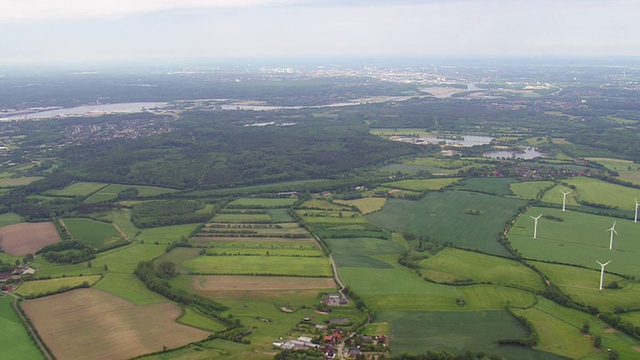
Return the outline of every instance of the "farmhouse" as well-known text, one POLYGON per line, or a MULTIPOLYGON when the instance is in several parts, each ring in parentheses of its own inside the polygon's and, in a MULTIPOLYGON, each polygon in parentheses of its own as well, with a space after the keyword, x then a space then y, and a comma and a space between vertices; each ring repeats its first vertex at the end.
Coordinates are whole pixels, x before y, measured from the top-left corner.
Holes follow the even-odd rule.
POLYGON ((349 300, 344 296, 342 294, 336 293, 329 293, 327 297, 323 298, 321 301, 322 304, 330 306, 345 306, 349 304, 349 300))

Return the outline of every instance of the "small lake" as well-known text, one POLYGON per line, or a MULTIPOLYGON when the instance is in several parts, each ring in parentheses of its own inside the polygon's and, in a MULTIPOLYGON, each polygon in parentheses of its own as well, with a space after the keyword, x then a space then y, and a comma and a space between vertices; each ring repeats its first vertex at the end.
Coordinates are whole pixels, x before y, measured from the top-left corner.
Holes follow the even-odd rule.
POLYGON ((0 120, 19 120, 42 119, 61 117, 99 114, 112 113, 129 113, 145 111, 151 109, 165 106, 167 103, 151 102, 138 102, 134 103, 122 103, 98 105, 86 105, 69 108, 64 108, 49 110, 26 114, 13 115, 0 118, 0 120))
POLYGON ((532 147, 526 147, 523 152, 517 152, 506 150, 495 151, 487 152, 483 154, 484 157, 493 158, 509 158, 528 159, 532 159, 536 157, 544 157, 545 154, 538 151, 532 147))
POLYGON ((494 138, 486 136, 464 135, 459 139, 455 138, 453 139, 449 138, 431 137, 403 137, 395 139, 398 141, 408 142, 420 144, 421 143, 443 143, 447 145, 450 145, 466 147, 471 147, 477 145, 482 145, 489 144, 494 138))

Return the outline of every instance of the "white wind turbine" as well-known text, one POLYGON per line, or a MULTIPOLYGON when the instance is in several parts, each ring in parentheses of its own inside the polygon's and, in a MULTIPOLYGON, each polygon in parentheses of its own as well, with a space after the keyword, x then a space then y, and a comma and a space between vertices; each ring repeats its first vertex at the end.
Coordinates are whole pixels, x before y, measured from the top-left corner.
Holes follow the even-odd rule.
POLYGON ((561 191, 563 194, 563 203, 562 210, 564 213, 566 206, 566 196, 571 193, 571 191, 565 192, 561 190, 561 191))
POLYGON ((537 231, 538 221, 542 214, 541 214, 536 217, 530 216, 535 221, 534 226, 534 230, 533 239, 537 239, 537 231))
POLYGON ((599 265, 600 263, 601 268, 601 272, 600 281, 599 290, 603 290, 604 289, 603 285, 603 281, 604 275, 605 266, 611 262, 611 260, 603 264, 598 261, 597 261, 599 265))
POLYGON ((618 235, 617 234, 617 232, 615 229, 616 221, 614 221, 612 228, 611 228, 605 231, 609 231, 611 233, 610 240, 610 248, 608 249, 612 250, 613 246, 614 234, 618 235))
POLYGON ((640 203, 636 200, 638 199, 634 199, 635 201, 635 212, 634 223, 637 223, 638 219, 638 208, 640 205, 640 203))

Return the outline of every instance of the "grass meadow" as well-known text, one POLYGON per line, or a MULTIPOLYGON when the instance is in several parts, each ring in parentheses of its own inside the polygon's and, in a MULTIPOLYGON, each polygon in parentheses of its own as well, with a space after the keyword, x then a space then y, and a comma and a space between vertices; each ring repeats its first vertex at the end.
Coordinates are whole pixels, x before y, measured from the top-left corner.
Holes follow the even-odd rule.
POLYGON ((104 272, 103 267, 107 264, 108 272, 112 272, 132 274, 139 261, 152 259, 159 256, 165 252, 166 245, 140 244, 133 244, 120 247, 106 251, 97 255, 96 259, 91 260, 92 266, 89 268, 87 262, 76 264, 51 264, 41 257, 36 257, 32 266, 40 268, 36 275, 43 277, 78 276, 83 275, 99 274, 104 272))
POLYGON ((88 203, 95 203, 115 200, 120 192, 132 188, 138 189, 138 196, 143 197, 149 197, 156 196, 168 193, 174 192, 177 190, 166 188, 149 186, 133 185, 129 185, 111 184, 94 193, 84 201, 88 203))
POLYGON ((423 276, 437 282, 452 282, 469 279, 475 282, 488 282, 526 288, 535 291, 540 291, 544 290, 543 280, 536 272, 516 261, 452 248, 446 248, 433 256, 420 262, 421 272, 423 276))
POLYGON ((217 213, 211 220, 211 222, 216 223, 268 223, 273 222, 272 218, 267 214, 237 214, 221 213, 217 213))
POLYGON ((414 271, 404 268, 389 268, 339 267, 340 279, 349 286, 364 299, 367 305, 377 311, 464 311, 497 310, 502 309, 506 306, 527 307, 535 304, 535 297, 529 292, 517 289, 491 285, 475 285, 459 287, 435 284, 425 281, 416 275, 414 271), (465 300, 465 305, 461 306, 457 303, 459 299, 465 300))
POLYGON ((538 196, 541 195, 544 190, 554 185, 552 181, 528 181, 526 182, 512 183, 509 186, 512 193, 516 196, 520 198, 533 200, 538 199, 538 196))
POLYGON ((596 261, 612 261, 606 268, 612 272, 640 277, 640 263, 636 260, 640 250, 640 244, 637 240, 640 235, 640 224, 634 224, 632 220, 624 220, 572 211, 563 212, 559 209, 533 207, 517 220, 508 233, 508 238, 513 246, 527 258, 580 265, 599 270, 600 268, 596 261), (617 234, 614 239, 614 249, 609 251, 610 233, 606 231, 613 225, 615 219, 617 234), (544 214, 538 223, 537 240, 533 240, 534 220, 529 216, 536 216, 544 214), (555 221, 544 218, 545 214, 564 221, 555 221))
POLYGON ((314 258, 279 256, 201 256, 184 262, 184 266, 193 274, 230 274, 249 275, 253 274, 264 275, 316 276, 327 277, 333 276, 330 264, 328 258, 314 258))
POLYGON ((44 357, 28 333, 21 321, 17 313, 13 309, 12 304, 14 300, 10 295, 0 296, 0 335, 0 349, 2 349, 2 357, 9 359, 39 360, 44 358, 44 357))
POLYGON ((638 189, 610 183, 599 179, 584 177, 576 177, 566 180, 566 183, 576 187, 579 199, 590 203, 601 204, 632 212, 635 208, 634 198, 640 199, 640 189, 638 189))
POLYGON ((301 204, 300 208, 313 209, 328 210, 347 211, 351 210, 350 206, 346 206, 339 203, 333 203, 326 200, 316 199, 308 200, 301 204))
POLYGON ((19 177, 15 178, 11 177, 0 177, 0 188, 12 188, 14 187, 27 185, 35 181, 42 179, 42 177, 19 177))
POLYGON ((461 184, 456 186, 456 189, 474 191, 498 195, 502 196, 513 195, 513 193, 510 187, 512 184, 516 184, 520 181, 512 178, 469 178, 464 180, 461 184))
POLYGON ((294 204, 298 200, 295 198, 240 198, 233 201, 228 204, 228 206, 233 207, 245 207, 268 208, 272 208, 289 207, 294 204))
POLYGON ((384 186, 390 188, 395 188, 419 192, 431 190, 432 191, 439 190, 450 185, 457 183, 461 178, 436 178, 432 179, 425 179, 403 180, 381 184, 384 186))
POLYGON ((449 242, 463 248, 476 249, 488 253, 506 256, 510 254, 497 241, 507 222, 518 212, 518 208, 525 205, 525 201, 494 196, 485 194, 461 191, 429 192, 420 201, 412 201, 397 199, 390 199, 380 211, 371 214, 366 217, 375 224, 391 230, 400 232, 409 231, 419 236, 428 237, 435 241, 442 243, 449 242), (469 215, 468 211, 477 211, 480 215, 469 215))
POLYGON ((58 196, 65 197, 88 196, 98 191, 103 188, 105 188, 108 184, 103 183, 85 182, 76 182, 62 189, 49 190, 43 193, 46 195, 58 196))
POLYGON ((368 214, 379 210, 383 207, 387 200, 386 198, 382 197, 367 197, 359 199, 351 200, 336 200, 337 203, 342 204, 349 206, 355 206, 363 214, 368 214))
POLYGON ((640 345, 638 341, 624 334, 614 330, 596 317, 577 310, 564 307, 539 296, 536 306, 528 309, 513 309, 516 314, 526 317, 538 331, 540 338, 536 349, 555 353, 570 358, 602 359, 604 354, 592 346, 592 339, 579 332, 584 324, 589 323, 591 336, 602 336, 602 349, 614 349, 619 352, 620 359, 628 359, 637 358, 638 352, 634 348, 640 345))
POLYGON ((19 215, 11 212, 8 213, 0 214, 0 227, 10 225, 17 224, 23 222, 23 218, 19 215))
POLYGON ((189 326, 212 332, 216 332, 220 331, 225 330, 226 327, 212 318, 205 315, 196 310, 189 307, 183 307, 183 313, 177 320, 178 323, 189 326))
POLYGON ((136 236, 136 240, 154 244, 156 243, 161 244, 167 244, 171 242, 180 240, 183 236, 187 238, 202 225, 200 224, 183 224, 179 225, 175 225, 144 229, 136 236))
POLYGON ((167 299, 160 295, 147 289, 145 284, 141 281, 132 273, 108 272, 103 276, 101 280, 96 283, 93 288, 104 291, 129 301, 136 305, 144 305, 158 303, 167 301, 167 299))
POLYGON ((604 279, 604 287, 616 280, 620 287, 619 289, 611 289, 599 290, 600 270, 592 270, 570 266, 536 262, 532 262, 533 265, 547 276, 550 282, 556 285, 566 294, 576 301, 597 307, 601 311, 608 312, 612 312, 618 307, 622 309, 636 309, 640 308, 640 284, 628 281, 621 277, 611 274, 605 272, 604 279))
POLYGON ((415 354, 423 353, 428 350, 449 352, 459 354, 469 351, 497 355, 512 359, 560 359, 560 357, 535 351, 524 347, 508 346, 502 346, 498 344, 498 339, 526 338, 529 334, 528 330, 506 311, 441 312, 407 312, 390 310, 377 313, 376 320, 388 323, 390 328, 390 344, 393 354, 401 354, 407 352, 415 354))
POLYGON ((58 278, 42 280, 27 281, 22 283, 14 292, 19 295, 25 297, 41 296, 57 292, 62 288, 70 288, 79 286, 86 282, 87 284, 92 285, 96 283, 102 277, 99 275, 88 275, 90 276, 72 277, 58 278))
POLYGON ((120 243, 127 242, 112 224, 100 222, 93 220, 81 218, 70 218, 68 219, 64 219, 64 223, 70 234, 75 239, 80 240, 89 244, 95 248, 100 249, 120 243))

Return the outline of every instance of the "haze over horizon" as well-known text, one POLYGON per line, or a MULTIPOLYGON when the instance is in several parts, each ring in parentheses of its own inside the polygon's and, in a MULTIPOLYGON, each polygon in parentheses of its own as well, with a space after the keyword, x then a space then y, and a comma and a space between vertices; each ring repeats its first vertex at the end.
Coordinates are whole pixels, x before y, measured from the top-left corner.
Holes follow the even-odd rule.
POLYGON ((508 1, 504 0, 400 0, 346 1, 294 0, 139 0, 134 1, 116 0, 105 2, 76 0, 62 1, 32 0, 21 2, 0 0, 0 31, 6 35, 0 43, 0 64, 29 64, 208 58, 220 59, 262 57, 483 57, 556 56, 587 57, 620 56, 634 57, 640 55, 640 23, 636 18, 640 10, 640 2, 629 0, 508 1))

